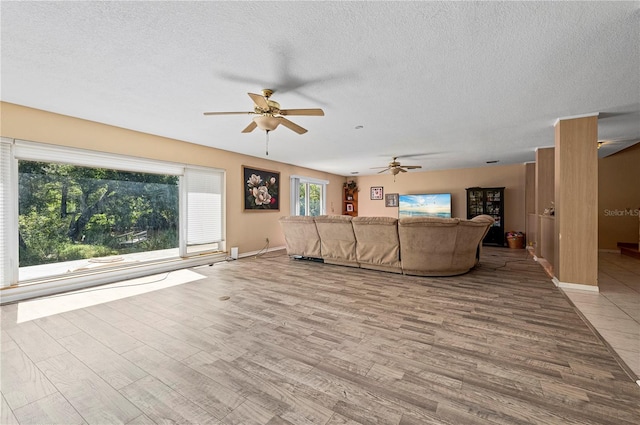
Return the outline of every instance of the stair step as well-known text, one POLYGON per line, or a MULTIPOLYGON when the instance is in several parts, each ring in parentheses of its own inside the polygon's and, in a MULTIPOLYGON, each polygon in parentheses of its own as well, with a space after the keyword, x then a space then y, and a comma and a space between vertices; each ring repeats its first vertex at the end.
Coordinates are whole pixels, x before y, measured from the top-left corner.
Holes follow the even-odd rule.
POLYGON ((640 259, 640 255, 639 244, 637 243, 632 243, 618 242, 617 245, 620 249, 621 254, 623 255, 630 256, 637 259, 640 259))

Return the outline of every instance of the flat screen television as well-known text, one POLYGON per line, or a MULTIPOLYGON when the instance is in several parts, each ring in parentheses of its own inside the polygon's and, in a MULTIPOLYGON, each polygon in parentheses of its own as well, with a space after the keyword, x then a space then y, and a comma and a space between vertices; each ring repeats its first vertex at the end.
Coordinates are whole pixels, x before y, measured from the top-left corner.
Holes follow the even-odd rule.
POLYGON ((439 194, 425 194, 399 195, 399 217, 430 217, 451 218, 451 193, 441 193, 439 194))

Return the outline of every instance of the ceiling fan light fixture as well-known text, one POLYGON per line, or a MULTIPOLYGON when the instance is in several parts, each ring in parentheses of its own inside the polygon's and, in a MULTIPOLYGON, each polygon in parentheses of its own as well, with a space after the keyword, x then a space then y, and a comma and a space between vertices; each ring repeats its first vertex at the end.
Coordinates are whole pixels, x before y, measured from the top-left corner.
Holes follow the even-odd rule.
POLYGON ((276 129, 280 123, 280 121, 278 118, 271 115, 261 115, 254 118, 253 120, 261 130, 268 131, 272 131, 276 129))
POLYGON ((274 130, 281 124, 293 131, 299 134, 305 134, 307 130, 283 116, 324 116, 324 112, 321 108, 293 109, 288 109, 284 110, 280 109, 280 104, 270 99, 274 91, 269 89, 264 89, 261 95, 253 93, 248 93, 249 97, 253 100, 254 108, 253 112, 204 112, 204 115, 225 115, 244 114, 257 115, 241 133, 249 133, 258 128, 264 131, 269 132, 274 130))

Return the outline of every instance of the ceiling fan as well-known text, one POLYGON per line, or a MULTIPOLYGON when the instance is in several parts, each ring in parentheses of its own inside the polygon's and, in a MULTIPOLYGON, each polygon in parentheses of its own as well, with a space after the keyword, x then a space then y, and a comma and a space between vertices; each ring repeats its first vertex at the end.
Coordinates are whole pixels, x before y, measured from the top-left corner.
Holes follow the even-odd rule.
POLYGON ((248 126, 241 133, 247 133, 251 132, 257 127, 267 132, 273 131, 281 124, 299 134, 305 134, 307 130, 284 117, 293 115, 304 116, 324 116, 323 110, 318 108, 310 109, 280 109, 280 104, 270 99, 275 90, 269 89, 262 89, 262 95, 252 93, 248 93, 254 103, 254 110, 247 112, 204 112, 204 115, 223 115, 242 114, 257 115, 248 126))
POLYGON ((385 167, 374 167, 371 169, 378 169, 382 168, 383 170, 377 173, 380 174, 389 171, 394 177, 395 182, 395 176, 401 172, 406 172, 410 169, 416 169, 423 168, 420 166, 412 165, 406 166, 402 166, 400 162, 396 161, 398 157, 393 157, 392 161, 385 167))

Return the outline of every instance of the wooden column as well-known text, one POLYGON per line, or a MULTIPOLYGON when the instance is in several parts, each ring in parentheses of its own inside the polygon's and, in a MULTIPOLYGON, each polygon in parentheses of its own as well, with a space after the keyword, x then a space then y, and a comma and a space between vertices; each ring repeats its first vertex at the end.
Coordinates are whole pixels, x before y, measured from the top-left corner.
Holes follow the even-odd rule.
POLYGON ((560 119, 555 124, 555 205, 556 247, 554 265, 554 273, 561 287, 567 284, 576 284, 594 286, 597 291, 598 257, 597 237, 598 233, 598 173, 597 140, 597 115, 583 117, 560 119))
MULTIPOLYGON (((535 246, 536 255, 543 256, 541 249, 543 243, 542 238, 540 217, 543 213, 545 209, 550 207, 554 201, 555 157, 555 148, 540 148, 536 150, 535 177, 535 189, 536 193, 535 200, 535 213, 537 216, 537 221, 536 248, 535 246)), ((548 262, 552 264, 554 260, 553 258, 545 258, 548 262)))
POLYGON ((535 170, 536 164, 533 162, 525 164, 525 236, 527 245, 533 246, 536 239, 537 227, 537 216, 535 212, 535 201, 536 197, 535 186, 535 170))

